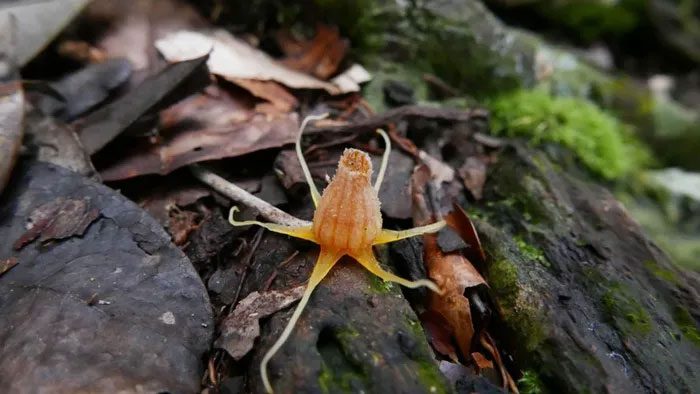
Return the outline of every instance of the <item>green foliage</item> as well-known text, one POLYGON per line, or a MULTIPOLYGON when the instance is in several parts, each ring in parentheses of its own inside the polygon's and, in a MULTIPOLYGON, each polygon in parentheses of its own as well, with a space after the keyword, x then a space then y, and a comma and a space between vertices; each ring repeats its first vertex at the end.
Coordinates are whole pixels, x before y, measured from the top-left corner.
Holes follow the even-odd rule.
POLYGON ((543 387, 538 375, 534 371, 530 370, 526 370, 518 381, 518 387, 521 394, 541 394, 543 391, 542 387, 543 387))
POLYGON ((612 180, 624 176, 648 163, 648 153, 631 135, 628 127, 590 102, 582 99, 569 97, 554 97, 544 90, 517 90, 500 96, 490 101, 490 108, 492 112, 494 133, 514 137, 527 137, 533 144, 538 145, 549 142, 557 143, 571 150, 590 171, 606 179, 612 180))

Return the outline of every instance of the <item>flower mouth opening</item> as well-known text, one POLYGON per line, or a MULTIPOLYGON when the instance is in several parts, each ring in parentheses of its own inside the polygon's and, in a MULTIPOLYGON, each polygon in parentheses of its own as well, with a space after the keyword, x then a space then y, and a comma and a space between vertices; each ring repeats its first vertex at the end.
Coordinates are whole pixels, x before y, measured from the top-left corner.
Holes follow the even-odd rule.
POLYGON ((355 173, 358 173, 366 176, 370 176, 372 172, 372 163, 368 154, 360 150, 349 148, 343 152, 339 162, 339 170, 341 169, 355 173))

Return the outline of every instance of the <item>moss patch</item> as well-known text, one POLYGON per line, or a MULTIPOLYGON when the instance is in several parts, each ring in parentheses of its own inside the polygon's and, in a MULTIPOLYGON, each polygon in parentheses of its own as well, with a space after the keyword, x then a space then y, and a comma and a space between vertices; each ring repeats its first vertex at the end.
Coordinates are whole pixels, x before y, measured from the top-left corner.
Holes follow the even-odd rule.
POLYGON ((440 394, 448 392, 445 386, 444 379, 437 367, 432 361, 418 361, 417 370, 417 375, 424 387, 428 388, 431 393, 438 393, 440 394))
POLYGON ((687 310, 679 306, 675 308, 673 317, 675 322, 676 322, 685 338, 689 340, 697 346, 700 347, 700 330, 697 324, 693 318, 687 310))
POLYGON ((490 101, 489 106, 492 112, 494 133, 514 137, 527 137, 533 144, 538 145, 550 142, 559 144, 571 150, 590 171, 606 179, 616 179, 644 166, 648 161, 648 153, 631 135, 628 127, 592 103, 582 99, 567 97, 554 97, 541 88, 533 90, 517 90, 500 96, 490 101))
POLYGON ((521 394, 539 394, 543 393, 543 386, 541 381, 537 373, 531 370, 527 370, 523 372, 522 378, 518 380, 517 384, 521 394))
POLYGON ((520 236, 516 236, 515 239, 516 244, 521 254, 528 260, 537 262, 547 267, 552 266, 546 258, 542 250, 537 247, 526 242, 524 238, 520 236))
POLYGON ((678 284, 679 282, 677 275, 672 270, 665 269, 658 265, 658 263, 652 260, 644 261, 644 266, 653 274, 657 277, 661 279, 674 284, 678 284))
POLYGON ((601 303, 607 318, 625 334, 648 334, 652 329, 651 319, 645 308, 637 302, 634 295, 623 285, 616 282, 611 282, 601 298, 601 303))
POLYGON ((391 282, 382 280, 382 279, 372 274, 368 274, 370 288, 374 293, 379 294, 392 294, 395 290, 394 284, 391 282))
POLYGON ((525 349, 529 351, 535 350, 544 338, 544 333, 541 323, 541 317, 539 312, 531 303, 524 299, 520 285, 518 281, 518 275, 516 266, 511 262, 504 259, 493 261, 488 270, 488 282, 495 293, 497 299, 504 319, 512 329, 518 333, 520 337, 520 343, 524 345, 525 349))

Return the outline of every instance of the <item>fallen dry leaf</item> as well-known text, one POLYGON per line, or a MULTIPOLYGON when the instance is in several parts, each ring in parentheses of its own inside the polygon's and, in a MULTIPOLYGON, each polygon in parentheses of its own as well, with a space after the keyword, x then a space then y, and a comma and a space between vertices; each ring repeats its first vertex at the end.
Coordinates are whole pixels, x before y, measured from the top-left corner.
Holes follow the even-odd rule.
POLYGON ((4 34, 0 34, 0 42, 9 37, 4 35, 8 24, 14 25, 12 37, 12 46, 16 49, 13 58, 18 66, 24 66, 50 43, 89 2, 89 0, 67 0, 59 2, 46 0, 38 1, 20 1, 4 2, 0 8, 0 30, 4 34))
POLYGON ((322 24, 318 24, 313 40, 307 41, 300 41, 295 39, 291 34, 287 33, 277 34, 277 40, 286 56, 281 62, 288 67, 295 70, 310 74, 322 79, 327 79, 331 76, 336 73, 349 48, 349 42, 341 38, 337 28, 322 24))
POLYGON ((208 25, 205 19, 200 16, 192 6, 181 0, 138 0, 126 2, 107 0, 95 0, 87 7, 85 15, 88 20, 101 27, 107 26, 105 33, 98 39, 96 46, 104 52, 109 58, 120 57, 127 58, 137 70, 149 71, 157 67, 157 55, 153 47, 153 41, 173 32, 183 29, 200 28, 208 25))
POLYGON ((454 179, 455 173, 454 169, 447 164, 436 158, 428 154, 427 152, 421 150, 418 152, 418 156, 425 165, 430 169, 431 177, 435 185, 439 187, 441 183, 446 182, 450 182, 454 179))
POLYGON ((237 79, 248 79, 266 81, 272 80, 294 89, 322 89, 331 94, 348 93, 332 83, 326 82, 306 74, 291 69, 278 62, 265 53, 253 47, 223 30, 216 30, 212 32, 182 30, 157 40, 155 45, 164 57, 171 62, 200 57, 209 53, 208 65, 211 72, 235 83, 237 79))
POLYGON ((167 174, 180 167, 197 162, 238 156, 259 150, 279 147, 295 141, 298 124, 296 113, 279 115, 272 119, 262 115, 256 115, 246 121, 235 123, 225 126, 165 131, 158 141, 143 138, 136 146, 131 142, 130 155, 105 164, 101 168, 100 173, 105 181, 119 180, 147 174, 167 174))
POLYGON ((467 189, 477 201, 481 199, 483 195, 483 188, 486 180, 487 160, 483 157, 476 157, 472 156, 467 158, 463 164, 458 170, 458 173, 467 189))
POLYGON ((287 307, 302 297, 305 286, 299 286, 285 291, 268 291, 263 293, 253 292, 240 301, 232 313, 222 322, 221 334, 214 346, 225 349, 234 360, 239 360, 253 348, 255 340, 260 334, 259 320, 287 307))
POLYGON ((462 356, 469 355, 474 331, 469 300, 464 294, 466 289, 487 283, 484 279, 466 258, 459 253, 444 254, 439 249, 435 235, 424 236, 424 244, 428 276, 442 289, 443 295, 429 294, 428 308, 443 316, 450 326, 451 335, 455 337, 462 356))
POLYGON ((428 335, 428 339, 429 341, 437 352, 447 357, 454 362, 459 362, 457 351, 455 347, 451 327, 443 315, 431 310, 428 310, 421 314, 420 318, 428 335))
POLYGON ((466 250, 467 257, 470 261, 474 261, 483 265, 486 261, 486 257, 481 244, 476 228, 466 212, 462 207, 455 203, 453 205, 453 209, 445 218, 447 225, 459 234, 459 236, 470 246, 466 250))
POLYGON ((206 87, 209 82, 209 75, 204 64, 207 57, 203 57, 189 61, 171 64, 142 82, 137 88, 132 90, 108 104, 103 106, 91 113, 81 121, 82 126, 79 135, 84 148, 92 155, 101 149, 128 128, 134 125, 142 116, 165 107, 206 87))
POLYGON ((265 81, 249 79, 234 78, 230 80, 237 85, 245 89, 255 96, 268 101, 278 110, 281 112, 288 112, 295 108, 298 104, 297 99, 282 86, 274 81, 265 81))
POLYGON ((99 210, 91 207, 90 199, 70 199, 58 198, 37 208, 29 215, 28 222, 29 227, 25 233, 16 240, 13 246, 15 250, 18 250, 39 237, 41 242, 54 239, 61 239, 76 235, 82 235, 90 224, 99 217, 99 210))
POLYGON ((15 257, 10 257, 0 261, 0 276, 1 276, 8 271, 18 264, 18 259, 15 257))
POLYGON ((515 382, 507 370, 503 362, 499 351, 490 335, 486 331, 482 331, 479 338, 480 343, 491 355, 500 372, 502 383, 502 388, 504 389, 509 388, 511 392, 518 394, 519 391, 515 382))
POLYGON ((331 80, 331 82, 338 86, 342 92, 352 92, 361 90, 360 84, 370 81, 372 78, 369 72, 365 68, 358 64, 353 64, 353 65, 331 80))
MULTIPOLYGON (((465 294, 466 289, 485 284, 485 280, 469 261, 459 252, 444 253, 439 248, 436 233, 423 236, 425 260, 428 276, 442 289, 442 294, 430 293, 428 297, 428 310, 441 316, 447 324, 450 335, 455 338, 462 357, 468 357, 471 353, 471 344, 475 332, 472 322, 470 303, 465 294)), ((414 221, 416 225, 422 225, 432 222, 435 217, 425 196, 429 182, 434 182, 436 177, 427 165, 420 165, 415 169, 411 182, 411 191, 414 204, 414 221)))
POLYGON ((477 368, 477 372, 485 369, 493 369, 494 367, 493 362, 490 360, 486 359, 484 355, 478 352, 474 352, 470 354, 473 361, 477 368))
POLYGON ((171 234, 174 244, 180 246, 184 245, 187 241, 191 233, 198 228, 200 221, 200 215, 196 212, 185 210, 173 210, 169 218, 168 231, 171 234))

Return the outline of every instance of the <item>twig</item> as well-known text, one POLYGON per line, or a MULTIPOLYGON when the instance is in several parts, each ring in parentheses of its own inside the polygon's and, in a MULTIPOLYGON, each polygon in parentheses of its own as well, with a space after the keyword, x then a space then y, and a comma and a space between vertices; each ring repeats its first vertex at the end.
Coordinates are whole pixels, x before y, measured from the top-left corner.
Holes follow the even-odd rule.
POLYGON ((308 129, 305 133, 311 134, 335 132, 350 133, 362 133, 373 132, 378 128, 382 128, 389 124, 413 118, 422 118, 447 121, 452 122, 467 122, 477 120, 488 120, 488 111, 480 108, 474 108, 466 110, 443 108, 438 108, 416 105, 399 107, 354 123, 344 125, 332 126, 315 126, 308 129))
POLYGON ((231 307, 234 308, 239 298, 242 287, 246 279, 248 273, 250 269, 250 263, 254 254, 258 247, 261 241, 263 232, 264 232, 262 228, 258 228, 258 230, 255 235, 252 243, 245 257, 243 262, 244 266, 244 270, 239 281, 237 288, 231 307))
POLYGON ((255 209, 266 219, 279 224, 290 226, 308 226, 312 223, 294 217, 253 195, 209 170, 199 165, 191 165, 190 170, 197 179, 206 184, 225 196, 255 209))

